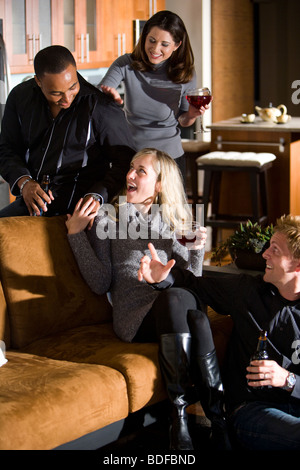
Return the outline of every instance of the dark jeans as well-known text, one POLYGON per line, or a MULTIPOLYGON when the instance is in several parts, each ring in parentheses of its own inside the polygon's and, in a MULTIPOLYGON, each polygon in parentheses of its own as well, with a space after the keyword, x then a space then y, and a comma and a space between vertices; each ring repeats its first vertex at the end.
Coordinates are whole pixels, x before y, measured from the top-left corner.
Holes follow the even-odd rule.
POLYGON ((15 201, 11 203, 7 206, 0 210, 0 218, 6 217, 19 216, 29 216, 29 213, 26 205, 22 197, 18 197, 15 201))
MULTIPOLYGON (((23 216, 30 216, 26 205, 22 197, 18 196, 15 201, 11 203, 7 206, 0 210, 0 218, 6 217, 23 216)), ((43 216, 47 217, 51 217, 57 215, 63 215, 67 213, 72 213, 74 209, 74 203, 67 211, 65 201, 61 201, 61 198, 51 202, 48 206, 48 211, 44 212, 43 216)))
POLYGON ((294 404, 282 403, 284 404, 275 404, 260 402, 251 402, 243 406, 236 411, 231 418, 231 424, 238 443, 247 449, 252 450, 300 450, 300 403, 294 404))

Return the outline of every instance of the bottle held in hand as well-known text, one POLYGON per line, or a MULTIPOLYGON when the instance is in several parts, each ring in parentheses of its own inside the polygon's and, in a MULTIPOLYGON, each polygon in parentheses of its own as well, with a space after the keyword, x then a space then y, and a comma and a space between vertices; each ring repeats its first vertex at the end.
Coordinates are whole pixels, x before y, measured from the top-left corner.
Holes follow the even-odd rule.
MULTIPOLYGON (((45 193, 46 191, 47 195, 50 188, 50 176, 48 175, 43 175, 43 178, 41 183, 41 187, 45 193)), ((40 216, 44 215, 44 212, 42 208, 40 211, 40 216)), ((47 205, 46 201, 44 201, 45 205, 47 205)))
MULTIPOLYGON (((250 362, 256 360, 268 360, 269 358, 268 352, 267 349, 267 331, 263 330, 262 330, 259 337, 256 350, 255 352, 252 356, 250 360, 250 362)), ((262 386, 260 387, 256 387, 256 389, 261 389, 264 387, 262 386)))

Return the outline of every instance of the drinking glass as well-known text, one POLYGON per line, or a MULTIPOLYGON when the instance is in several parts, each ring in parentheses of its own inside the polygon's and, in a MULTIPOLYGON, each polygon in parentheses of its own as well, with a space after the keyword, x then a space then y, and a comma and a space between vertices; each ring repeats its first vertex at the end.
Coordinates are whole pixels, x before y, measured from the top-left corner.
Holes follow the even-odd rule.
POLYGON ((193 248, 193 245, 196 240, 197 239, 201 239, 205 237, 205 234, 201 232, 201 226, 200 222, 192 221, 194 222, 189 223, 186 225, 184 225, 176 230, 175 235, 178 241, 181 245, 186 246, 189 250, 193 248))
MULTIPOLYGON (((202 106, 208 105, 211 101, 212 98, 210 90, 208 88, 204 87, 205 88, 200 88, 192 89, 188 90, 187 93, 186 98, 191 105, 195 107, 199 110, 202 106)), ((200 132, 201 133, 208 132, 211 130, 207 130, 203 125, 203 117, 204 116, 200 115, 200 130, 194 133, 196 133, 200 132)))

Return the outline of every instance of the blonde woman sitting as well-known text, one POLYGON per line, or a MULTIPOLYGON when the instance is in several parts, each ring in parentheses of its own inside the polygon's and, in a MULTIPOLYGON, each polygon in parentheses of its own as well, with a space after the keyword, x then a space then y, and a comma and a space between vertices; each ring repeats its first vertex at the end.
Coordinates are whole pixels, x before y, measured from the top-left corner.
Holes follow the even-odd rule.
POLYGON ((197 310, 198 302, 194 295, 186 289, 171 289, 159 292, 145 282, 139 282, 137 276, 141 257, 149 253, 148 244, 150 240, 154 242, 160 257, 165 264, 172 257, 181 268, 188 268, 197 276, 201 275, 206 237, 206 229, 202 227, 196 232, 197 238, 188 249, 180 243, 176 237, 176 230, 192 223, 192 213, 187 202, 180 172, 174 160, 164 152, 153 149, 143 149, 134 156, 126 180, 126 186, 119 198, 115 199, 113 205, 102 207, 95 218, 95 203, 92 198, 81 207, 80 201, 66 222, 69 241, 77 260, 81 273, 92 290, 98 294, 110 291, 113 307, 113 323, 116 334, 124 341, 159 342, 160 348, 159 359, 169 398, 172 405, 170 436, 170 448, 177 450, 186 450, 193 449, 187 423, 186 407, 188 403, 186 394, 191 381, 190 366, 192 337, 188 322, 188 312, 197 310), (90 230, 85 230, 93 218, 94 222, 90 230))

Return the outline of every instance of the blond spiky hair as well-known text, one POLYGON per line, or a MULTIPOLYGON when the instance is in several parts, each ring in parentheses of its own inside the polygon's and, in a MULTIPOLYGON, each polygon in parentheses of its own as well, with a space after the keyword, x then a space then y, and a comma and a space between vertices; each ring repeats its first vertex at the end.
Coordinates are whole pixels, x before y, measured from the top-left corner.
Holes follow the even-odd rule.
POLYGON ((295 259, 300 259, 300 216, 294 216, 290 214, 289 215, 285 215, 278 219, 277 218, 276 224, 274 228, 274 232, 280 232, 286 236, 288 246, 290 251, 292 255, 295 259))

